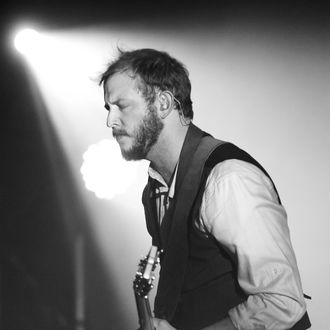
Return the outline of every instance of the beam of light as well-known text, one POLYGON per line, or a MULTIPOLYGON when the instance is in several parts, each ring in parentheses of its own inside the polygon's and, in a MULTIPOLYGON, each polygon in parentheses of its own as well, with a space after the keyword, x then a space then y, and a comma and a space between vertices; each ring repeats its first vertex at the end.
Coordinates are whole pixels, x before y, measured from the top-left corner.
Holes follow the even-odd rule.
POLYGON ((132 162, 128 162, 123 159, 121 155, 120 149, 116 141, 104 139, 98 143, 91 145, 83 155, 84 160, 80 170, 87 189, 95 193, 98 198, 111 199, 119 194, 123 194, 132 183, 136 174, 136 168, 132 162))
POLYGON ((27 28, 26 28, 17 33, 17 34, 14 40, 14 44, 16 49, 22 54, 28 56, 30 56, 37 53, 42 49, 39 48, 43 47, 42 42, 42 37, 40 33, 33 29, 27 28))
MULTIPOLYGON (((99 250, 99 256, 109 281, 104 284, 106 297, 108 288, 117 287, 112 296, 118 306, 125 306, 127 317, 123 320, 118 314, 118 320, 113 316, 115 322, 128 322, 128 326, 119 326, 114 328, 132 328, 136 323, 136 311, 130 283, 136 271, 136 264, 141 255, 145 253, 150 245, 150 239, 145 229, 144 212, 140 201, 143 187, 147 179, 147 162, 125 162, 122 158, 115 141, 103 141, 112 138, 111 130, 106 126, 106 113, 104 109, 103 90, 97 83, 97 78, 109 62, 117 53, 117 37, 129 38, 128 45, 137 48, 136 40, 141 40, 133 33, 124 32, 123 28, 110 30, 85 28, 59 31, 45 31, 39 30, 42 36, 42 47, 24 58, 28 67, 28 71, 38 87, 50 121, 54 127, 70 167, 72 177, 85 207, 88 229, 91 233, 99 250), (85 189, 87 184, 93 193, 85 189), (124 255, 125 263, 119 257, 124 255), (125 186, 130 188, 124 192, 125 186), (117 168, 111 168, 115 163, 117 168), (137 172, 134 178, 136 166, 137 172)), ((48 151, 53 152, 52 144, 48 151)))

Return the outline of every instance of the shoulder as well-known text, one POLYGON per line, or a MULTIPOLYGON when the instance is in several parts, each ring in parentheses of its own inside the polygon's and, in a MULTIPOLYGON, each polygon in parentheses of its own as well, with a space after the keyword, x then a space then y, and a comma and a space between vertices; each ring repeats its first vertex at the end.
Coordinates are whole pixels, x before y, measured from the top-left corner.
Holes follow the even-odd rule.
POLYGON ((274 186, 271 180, 260 168, 255 165, 245 161, 236 159, 230 159, 219 163, 214 166, 208 176, 205 189, 210 192, 223 186, 229 186, 233 187, 250 189, 259 191, 266 190, 271 193, 272 197, 277 199, 277 194, 275 190, 274 186))
POLYGON ((267 177, 263 171, 255 165, 249 162, 243 160, 235 159, 229 159, 218 163, 214 166, 209 175, 209 178, 218 179, 224 178, 232 175, 243 176, 247 175, 250 176, 254 176, 263 178, 267 177))

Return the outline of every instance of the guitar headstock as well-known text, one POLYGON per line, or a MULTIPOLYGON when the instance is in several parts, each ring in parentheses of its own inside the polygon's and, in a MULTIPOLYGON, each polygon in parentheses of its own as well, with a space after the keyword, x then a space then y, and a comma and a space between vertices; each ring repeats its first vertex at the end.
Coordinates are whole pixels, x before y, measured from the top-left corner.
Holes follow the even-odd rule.
POLYGON ((153 280, 155 279, 154 272, 156 267, 159 262, 159 252, 157 246, 152 246, 149 251, 148 255, 140 260, 133 284, 134 292, 139 296, 143 297, 147 297, 148 294, 153 287, 153 280))

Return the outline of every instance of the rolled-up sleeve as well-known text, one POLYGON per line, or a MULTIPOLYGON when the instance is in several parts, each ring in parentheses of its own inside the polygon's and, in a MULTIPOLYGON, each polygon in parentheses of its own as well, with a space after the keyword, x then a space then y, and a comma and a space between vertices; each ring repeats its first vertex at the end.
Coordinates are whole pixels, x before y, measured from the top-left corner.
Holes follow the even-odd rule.
POLYGON ((201 207, 201 221, 203 225, 220 243, 231 251, 237 257, 237 267, 238 281, 242 289, 248 296, 247 300, 229 311, 229 315, 236 328, 245 330, 254 329, 287 329, 293 326, 303 315, 306 310, 300 277, 294 252, 292 247, 286 213, 284 207, 278 203, 277 195, 270 180, 260 169, 253 165, 239 160, 228 160, 217 165, 211 172, 208 178, 201 207))

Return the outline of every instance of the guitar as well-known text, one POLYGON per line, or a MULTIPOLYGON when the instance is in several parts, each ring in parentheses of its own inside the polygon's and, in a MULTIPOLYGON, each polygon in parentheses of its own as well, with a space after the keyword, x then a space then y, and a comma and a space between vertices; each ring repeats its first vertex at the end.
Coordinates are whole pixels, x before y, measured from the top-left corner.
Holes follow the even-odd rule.
POLYGON ((137 308, 138 313, 139 325, 140 326, 138 330, 154 330, 153 322, 152 318, 152 314, 148 297, 149 292, 153 287, 153 280, 155 279, 154 272, 156 267, 159 262, 159 252, 157 246, 152 246, 149 251, 148 255, 142 259, 141 259, 133 282, 133 286, 137 308))

